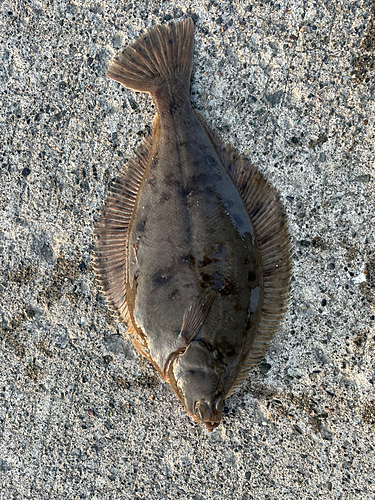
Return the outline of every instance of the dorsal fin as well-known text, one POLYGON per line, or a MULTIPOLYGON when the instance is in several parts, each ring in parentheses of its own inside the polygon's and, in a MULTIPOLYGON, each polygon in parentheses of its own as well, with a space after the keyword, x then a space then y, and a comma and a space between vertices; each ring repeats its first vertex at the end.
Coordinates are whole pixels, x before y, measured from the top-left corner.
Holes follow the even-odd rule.
POLYGON ((94 252, 95 260, 94 264, 97 278, 106 297, 110 308, 119 315, 120 319, 129 325, 128 333, 133 333, 131 321, 127 306, 125 286, 126 275, 127 237, 128 228, 136 202, 137 194, 152 155, 153 144, 159 132, 159 121, 157 115, 152 126, 152 130, 144 139, 142 143, 135 151, 135 158, 131 159, 109 189, 105 204, 100 214, 95 230, 95 247, 94 252))
POLYGON ((263 269, 264 289, 264 295, 260 321, 257 332, 250 347, 242 368, 226 397, 232 395, 241 384, 253 367, 259 363, 264 357, 269 348, 287 308, 288 295, 291 273, 290 243, 286 216, 277 192, 267 181, 254 165, 236 152, 230 147, 226 147, 197 115, 223 163, 228 170, 243 200, 249 214, 257 240, 263 269))

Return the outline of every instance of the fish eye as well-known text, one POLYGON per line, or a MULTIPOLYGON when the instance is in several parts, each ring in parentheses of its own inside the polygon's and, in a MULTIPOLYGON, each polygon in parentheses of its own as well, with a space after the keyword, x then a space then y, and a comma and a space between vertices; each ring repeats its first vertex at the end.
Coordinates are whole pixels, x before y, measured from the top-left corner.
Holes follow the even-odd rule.
POLYGON ((218 412, 222 412, 224 410, 224 406, 222 396, 219 396, 216 401, 215 406, 216 411, 218 412))

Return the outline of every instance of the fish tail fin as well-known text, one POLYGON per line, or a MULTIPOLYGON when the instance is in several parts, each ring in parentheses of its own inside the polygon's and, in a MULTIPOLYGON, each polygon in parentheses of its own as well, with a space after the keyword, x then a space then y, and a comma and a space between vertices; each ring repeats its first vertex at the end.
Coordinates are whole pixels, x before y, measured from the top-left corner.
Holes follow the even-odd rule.
POLYGON ((110 63, 106 75, 110 78, 133 90, 149 93, 154 96, 167 85, 169 87, 178 83, 183 83, 189 90, 189 84, 193 60, 194 25, 190 18, 179 22, 171 22, 166 25, 157 26, 149 30, 131 45, 123 49, 119 53, 110 63))

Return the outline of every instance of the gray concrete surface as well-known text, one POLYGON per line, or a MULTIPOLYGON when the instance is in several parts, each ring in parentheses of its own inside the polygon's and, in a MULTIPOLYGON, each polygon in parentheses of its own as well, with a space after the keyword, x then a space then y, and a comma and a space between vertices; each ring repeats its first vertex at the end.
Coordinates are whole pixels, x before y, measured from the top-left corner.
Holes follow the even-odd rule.
POLYGON ((349 1, 275 0, 252 1, 118 2, 12 0, 0 4, 0 182, 0 339, 0 499, 257 499, 374 499, 375 491, 374 301, 375 297, 374 211, 375 9, 370 0, 349 1), (104 76, 107 62, 122 45, 131 42, 150 25, 191 15, 196 23, 194 75, 192 81, 192 104, 221 136, 250 158, 278 189, 287 209, 293 246, 293 276, 289 311, 264 363, 252 373, 236 395, 228 400, 223 424, 210 434, 191 421, 166 385, 121 335, 126 331, 107 310, 92 273, 93 228, 108 187, 147 130, 155 111, 149 97, 127 91, 104 76))

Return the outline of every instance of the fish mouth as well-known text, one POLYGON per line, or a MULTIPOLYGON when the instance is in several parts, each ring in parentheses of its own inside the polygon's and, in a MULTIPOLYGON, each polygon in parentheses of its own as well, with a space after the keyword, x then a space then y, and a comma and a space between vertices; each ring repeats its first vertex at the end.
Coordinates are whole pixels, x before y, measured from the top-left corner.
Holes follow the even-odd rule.
POLYGON ((220 414, 218 414, 216 419, 212 421, 206 421, 202 422, 201 420, 198 420, 199 423, 204 425, 209 432, 211 432, 220 425, 222 416, 221 412, 220 414))
POLYGON ((204 422, 204 424, 209 432, 212 432, 214 428, 218 427, 220 424, 220 422, 204 422))
POLYGON ((200 401, 194 404, 194 415, 192 415, 195 420, 201 424, 203 424, 206 426, 207 430, 211 432, 214 428, 218 427, 221 421, 222 417, 222 398, 219 394, 214 404, 209 404, 204 401, 200 401))
POLYGON ((198 422, 199 424, 204 425, 209 432, 212 432, 213 430, 214 429, 220 425, 222 417, 222 413, 221 412, 215 415, 211 415, 210 420, 206 420, 204 421, 195 415, 190 413, 194 420, 198 422))

